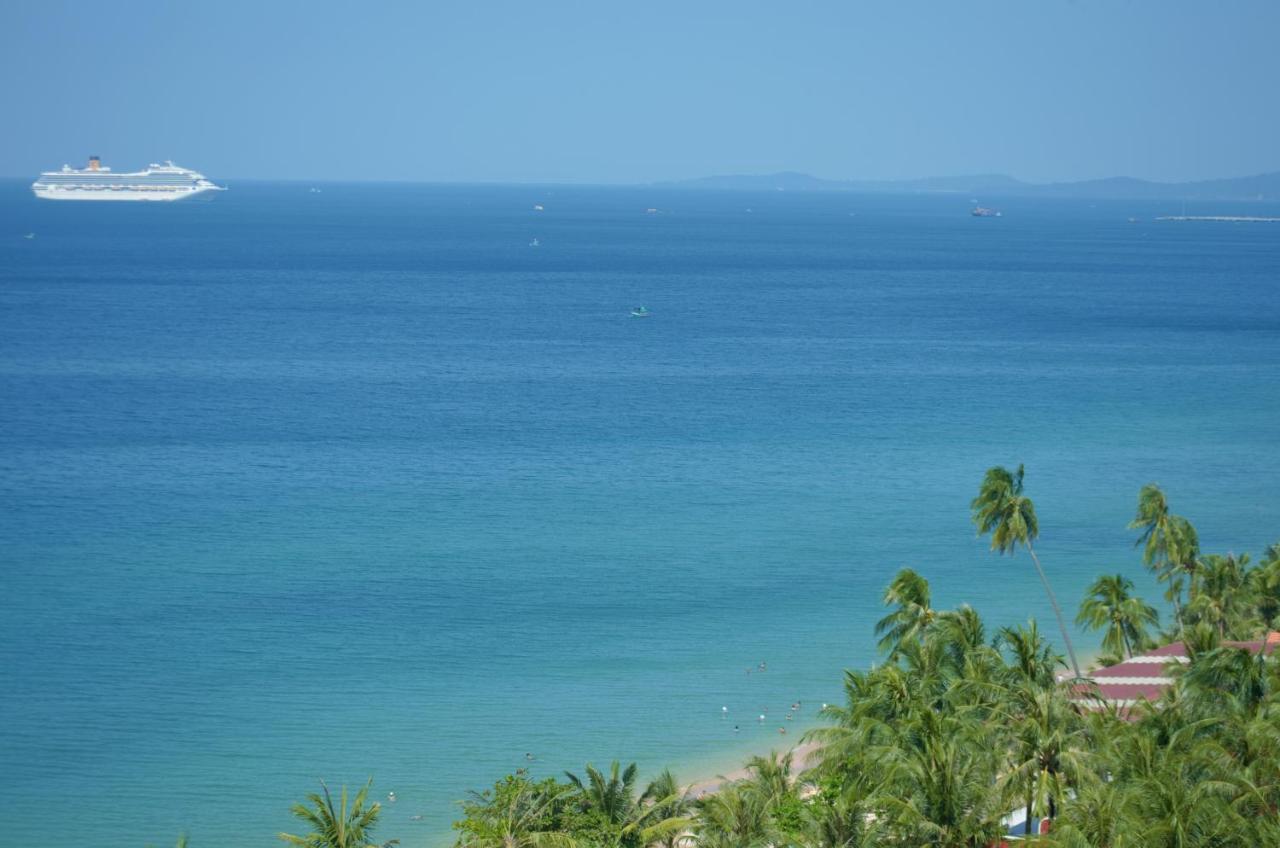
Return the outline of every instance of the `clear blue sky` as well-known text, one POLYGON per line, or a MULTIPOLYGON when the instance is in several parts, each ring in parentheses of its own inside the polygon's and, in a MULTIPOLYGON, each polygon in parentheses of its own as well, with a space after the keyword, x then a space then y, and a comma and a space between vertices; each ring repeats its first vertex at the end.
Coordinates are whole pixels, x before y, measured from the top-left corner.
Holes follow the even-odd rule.
POLYGON ((1039 182, 1126 174, 1165 181, 1240 175, 1280 169, 1280 3, 1275 0, 993 0, 768 2, 701 0, 622 2, 238 2, 68 2, 5 0, 0 6, 0 174, 25 176, 97 153, 120 168, 168 157, 220 178, 627 182, 794 169, 832 178, 886 178, 1000 172, 1039 182))

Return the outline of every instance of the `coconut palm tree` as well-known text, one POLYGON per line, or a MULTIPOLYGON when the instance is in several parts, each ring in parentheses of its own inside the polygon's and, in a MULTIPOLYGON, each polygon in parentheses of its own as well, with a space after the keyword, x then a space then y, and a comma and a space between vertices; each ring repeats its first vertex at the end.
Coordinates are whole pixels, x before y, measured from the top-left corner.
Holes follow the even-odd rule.
POLYGON ((899 838, 888 844, 925 845, 941 848, 967 848, 990 844, 1000 833, 1004 807, 995 788, 998 763, 995 729, 971 714, 927 710, 897 728, 896 738, 890 743, 866 750, 865 768, 877 769, 883 776, 872 802, 899 838))
POLYGON ((1057 814, 1057 803, 1068 796, 1068 790, 1086 780, 1091 774, 1084 725, 1058 689, 1018 687, 1009 692, 1010 711, 1004 717, 1012 732, 1012 754, 999 783, 1007 797, 1026 799, 1026 834, 1031 835, 1032 822, 1037 811, 1052 819, 1057 814))
POLYGON ((793 753, 789 751, 783 754, 773 751, 767 757, 753 756, 747 761, 746 768, 749 777, 742 784, 744 790, 757 793, 765 802, 766 807, 771 808, 784 799, 793 794, 793 753))
POLYGON ((495 785, 494 790, 479 793, 473 792, 469 801, 464 804, 465 818, 454 826, 461 831, 456 844, 457 848, 575 848, 577 842, 562 829, 561 809, 565 806, 567 789, 549 780, 539 783, 510 776, 495 785))
POLYGON ((1102 644, 1103 650, 1122 659, 1130 657, 1137 651, 1147 648, 1151 641, 1148 628, 1158 625, 1158 612, 1132 593, 1134 582, 1120 574, 1099 576, 1090 586, 1076 618, 1076 623, 1095 629, 1105 629, 1102 644))
POLYGON ((1142 835, 1144 823, 1132 812, 1127 784, 1121 782, 1097 780, 1089 782, 1077 788, 1075 797, 1064 804, 1061 816, 1055 820, 1050 844, 1064 848, 1125 848, 1142 844, 1136 837, 1142 835))
POLYGON ((1014 554, 1019 545, 1026 547, 1044 587, 1058 622, 1076 679, 1082 677, 1060 607, 1034 549, 1033 543, 1038 536, 1038 524, 1033 502, 1024 493, 1024 467, 1020 465, 1015 473, 999 466, 990 468, 984 477, 977 496, 971 503, 972 517, 980 535, 991 534, 991 549, 1000 553, 1014 554))
POLYGON ((1245 554, 1239 557, 1212 555, 1205 558, 1200 567, 1198 592, 1185 609, 1191 620, 1204 623, 1216 628, 1221 638, 1247 638, 1262 627, 1263 623, 1258 616, 1257 607, 1251 594, 1253 583, 1248 576, 1249 556, 1245 554))
POLYGON ((939 615, 932 637, 940 641, 952 669, 957 674, 963 674, 966 663, 976 654, 982 653, 987 649, 985 625, 977 612, 967 604, 963 604, 954 610, 947 611, 939 615))
POLYGON ((1037 622, 1032 618, 1026 626, 1003 627, 996 636, 996 646, 1007 648, 1012 656, 1011 672, 1015 682, 1047 689, 1054 685, 1054 670, 1064 662, 1062 656, 1055 653, 1040 634, 1037 622))
POLYGON ((936 615, 930 604, 930 590, 928 581, 910 568, 903 568, 895 576, 885 591, 883 602, 886 606, 896 605, 896 609, 878 621, 875 627, 876 634, 881 637, 878 644, 880 650, 887 653, 891 660, 897 657, 905 643, 920 639, 926 629, 934 622, 936 615))
POLYGON ((883 844, 883 827, 877 820, 865 794, 857 784, 842 786, 838 792, 820 794, 804 809, 804 823, 798 838, 798 848, 872 848, 883 844))
POLYGON ((370 804, 367 797, 372 783, 371 779, 349 802, 347 789, 344 784, 336 804, 327 786, 321 781, 322 793, 312 793, 307 796, 308 803, 297 803, 291 809, 292 814, 310 827, 312 831, 304 837, 280 832, 279 839, 300 848, 378 848, 398 844, 398 839, 378 844, 373 841, 372 834, 381 812, 380 804, 376 802, 370 804))
POLYGON ((1191 592, 1195 590, 1194 580, 1199 550, 1197 533, 1188 519, 1170 513, 1166 496, 1156 484, 1148 484, 1140 490, 1136 515, 1127 527, 1141 531, 1134 545, 1143 547, 1143 562, 1157 575, 1157 579, 1168 584, 1165 598, 1173 603, 1176 620, 1181 628, 1182 612, 1181 596, 1185 578, 1189 579, 1191 592))
POLYGON ((664 848, 677 848, 692 823, 694 803, 686 787, 682 786, 670 770, 665 770, 650 782, 641 796, 642 811, 639 821, 646 829, 643 840, 644 845, 656 844, 664 848))
POLYGON ((608 778, 590 764, 585 767, 587 778, 586 782, 571 772, 565 773, 571 785, 577 790, 579 801, 584 810, 596 812, 612 825, 622 826, 628 824, 635 816, 637 805, 635 791, 638 769, 637 763, 631 763, 625 770, 621 770, 619 761, 612 761, 608 778))
POLYGON ((740 784, 730 784, 698 801, 699 814, 694 829, 699 848, 761 848, 772 843, 773 830, 769 817, 769 811, 764 798, 757 792, 746 791, 740 784))
POLYGON ((607 777, 589 763, 585 767, 587 777, 585 781, 571 773, 565 772, 582 810, 600 817, 616 845, 641 846, 660 843, 673 845, 688 827, 689 821, 685 815, 676 815, 672 808, 684 794, 668 771, 649 786, 641 797, 637 797, 635 791, 638 768, 634 762, 622 770, 619 762, 613 761, 607 777), (652 793, 667 791, 666 795, 657 798, 652 793))
POLYGON ((1269 546, 1264 552, 1257 566, 1250 571, 1251 590, 1259 617, 1269 629, 1280 628, 1280 541, 1269 546))

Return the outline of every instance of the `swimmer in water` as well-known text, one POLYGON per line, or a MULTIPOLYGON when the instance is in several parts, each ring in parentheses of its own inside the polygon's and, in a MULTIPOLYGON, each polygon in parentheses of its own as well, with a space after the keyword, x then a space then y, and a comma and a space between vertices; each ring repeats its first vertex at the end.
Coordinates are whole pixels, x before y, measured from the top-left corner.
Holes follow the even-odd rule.
POLYGON ((734 725, 733 732, 737 733, 741 731, 738 725, 734 725))
POLYGON ((535 758, 533 754, 526 752, 525 757, 526 761, 532 762, 535 758))
POLYGON ((396 800, 396 795, 394 791, 388 793, 387 799, 389 803, 395 803, 397 799, 396 800))
POLYGON ((765 721, 765 716, 766 715, 763 714, 759 715, 758 720, 761 724, 765 721))
POLYGON ((780 726, 778 729, 779 734, 784 736, 787 732, 785 727, 780 726))
POLYGON ((722 716, 722 717, 728 714, 728 710, 727 706, 722 706, 721 710, 722 716))

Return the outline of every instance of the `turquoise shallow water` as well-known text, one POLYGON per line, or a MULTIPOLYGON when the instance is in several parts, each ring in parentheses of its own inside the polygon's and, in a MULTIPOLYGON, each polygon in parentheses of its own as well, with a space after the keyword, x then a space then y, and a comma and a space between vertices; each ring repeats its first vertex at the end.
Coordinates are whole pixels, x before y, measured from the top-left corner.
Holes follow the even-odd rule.
MULTIPOLYGON (((1028 561, 992 557, 969 527, 966 505, 987 465, 1025 462, 1042 521, 1042 556, 1070 610, 1098 571, 1121 569, 1143 579, 1125 527, 1139 486, 1155 479, 1197 524, 1207 549, 1257 550, 1280 537, 1280 227, 1145 221, 1167 210, 1139 204, 1003 200, 1003 219, 971 219, 968 198, 709 193, 520 187, 242 185, 206 204, 41 204, 14 182, 0 184, 0 613, 0 816, 11 844, 140 846, 190 831, 195 845, 272 845, 292 802, 323 778, 397 792, 381 833, 417 847, 446 841, 455 801, 536 755, 539 774, 622 757, 695 775, 779 742, 777 719, 796 698, 811 708, 838 695, 840 668, 873 662, 871 631, 883 585, 904 564, 926 573, 942 603, 972 602, 996 625, 1050 614, 1028 561), (653 317, 627 317, 642 302, 653 317)), ((1275 207, 1200 209, 1204 213, 1278 214, 1275 207)))

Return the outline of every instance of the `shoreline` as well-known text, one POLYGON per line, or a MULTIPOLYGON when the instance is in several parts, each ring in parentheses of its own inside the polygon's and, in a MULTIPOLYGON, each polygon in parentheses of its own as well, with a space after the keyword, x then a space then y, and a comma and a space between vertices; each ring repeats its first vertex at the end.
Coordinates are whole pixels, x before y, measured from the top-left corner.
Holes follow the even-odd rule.
MULTIPOLYGON (((707 764, 705 768, 696 766, 690 768, 690 772, 699 776, 685 784, 685 790, 691 798, 698 799, 717 792, 726 785, 748 778, 749 773, 744 763, 753 756, 767 757, 775 753, 791 753, 793 757, 793 775, 798 776, 816 764, 815 755, 821 746, 816 742, 798 742, 792 745, 771 747, 766 750, 758 749, 747 750, 737 754, 737 764, 729 769, 712 771, 707 759, 702 762, 707 764)), ((1102 667, 1098 662, 1101 652, 1099 646, 1077 651, 1077 656, 1084 674, 1088 675, 1102 667)), ((810 729, 826 725, 815 718, 799 731, 801 736, 810 729)))
MULTIPOLYGON (((712 777, 699 778, 686 785, 685 791, 692 799, 699 799, 719 791, 725 786, 749 777, 749 773, 745 765, 740 764, 737 768, 723 772, 712 777)), ((815 755, 821 746, 816 742, 802 742, 783 749, 773 748, 765 752, 744 755, 743 762, 753 756, 769 756, 775 753, 790 753, 793 758, 793 775, 798 775, 814 765, 815 755)))

